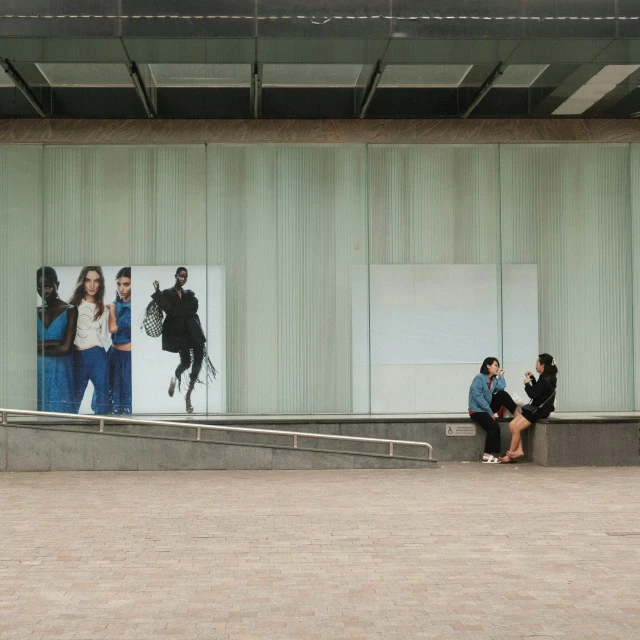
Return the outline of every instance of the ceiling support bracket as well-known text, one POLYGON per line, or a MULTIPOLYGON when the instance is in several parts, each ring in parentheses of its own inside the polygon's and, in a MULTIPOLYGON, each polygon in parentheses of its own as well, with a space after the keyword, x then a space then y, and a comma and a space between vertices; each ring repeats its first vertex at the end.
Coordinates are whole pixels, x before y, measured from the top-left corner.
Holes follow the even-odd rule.
POLYGON ((15 68, 9 59, 0 59, 0 65, 11 79, 17 88, 36 111, 43 118, 49 117, 51 115, 36 96, 32 90, 15 68))
POLYGON ((139 69, 135 61, 132 61, 128 66, 128 70, 139 98, 144 108, 148 118, 153 118, 157 117, 157 112, 151 100, 146 86, 142 77, 139 69))
POLYGON ((262 104, 262 65, 255 61, 252 68, 250 97, 251 103, 251 113, 253 118, 258 120, 261 116, 262 104))
POLYGON ((383 69, 381 60, 378 60, 375 66, 366 88, 358 116, 361 119, 365 117, 381 78, 383 69))
POLYGON ((505 62, 500 61, 487 78, 471 101, 469 105, 463 113, 461 117, 466 118, 471 114, 491 89, 503 72, 502 68, 505 62))

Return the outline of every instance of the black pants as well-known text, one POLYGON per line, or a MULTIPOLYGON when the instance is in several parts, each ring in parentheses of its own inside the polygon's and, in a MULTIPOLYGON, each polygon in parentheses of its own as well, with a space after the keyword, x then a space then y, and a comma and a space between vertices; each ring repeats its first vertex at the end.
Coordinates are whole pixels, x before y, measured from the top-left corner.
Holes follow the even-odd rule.
POLYGON ((193 364, 191 368, 189 388, 194 386, 198 378, 202 365, 204 357, 204 349, 203 345, 195 345, 190 349, 184 349, 179 351, 180 363, 175 372, 175 377, 179 380, 182 374, 190 368, 191 364, 191 351, 193 351, 193 364))
MULTIPOLYGON (((486 430, 486 435, 484 452, 491 454, 501 453, 500 438, 500 428, 498 422, 485 412, 475 412, 469 415, 472 420, 486 430)), ((506 391, 500 390, 493 395, 490 406, 493 413, 498 412, 502 406, 514 414, 516 407, 516 403, 506 391)))

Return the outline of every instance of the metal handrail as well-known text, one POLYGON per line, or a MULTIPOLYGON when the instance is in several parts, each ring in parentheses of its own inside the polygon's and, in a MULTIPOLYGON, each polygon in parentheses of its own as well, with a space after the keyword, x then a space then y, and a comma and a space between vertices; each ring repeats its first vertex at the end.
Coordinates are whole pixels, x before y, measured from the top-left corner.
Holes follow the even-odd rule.
POLYGON ((394 445, 404 445, 425 447, 428 452, 428 460, 433 460, 433 448, 429 443, 423 442, 338 435, 251 428, 247 427, 235 427, 223 425, 212 425, 123 418, 99 415, 85 415, 25 410, 16 410, 0 408, 3 426, 9 426, 8 415, 20 415, 50 418, 61 418, 97 422, 99 423, 99 433, 105 433, 104 429, 105 423, 118 423, 140 425, 187 428, 196 430, 196 441, 201 441, 202 430, 248 433, 288 436, 293 437, 293 448, 298 448, 298 438, 303 437, 332 440, 377 443, 382 443, 389 446, 389 457, 394 457, 394 445))

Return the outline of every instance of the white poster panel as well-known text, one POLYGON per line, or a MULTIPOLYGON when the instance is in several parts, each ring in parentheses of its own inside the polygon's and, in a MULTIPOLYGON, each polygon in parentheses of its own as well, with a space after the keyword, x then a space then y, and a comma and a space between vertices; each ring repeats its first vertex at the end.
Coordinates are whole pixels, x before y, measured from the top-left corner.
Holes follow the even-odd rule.
POLYGON ((215 380, 207 384, 207 414, 225 413, 227 409, 226 401, 227 393, 226 382, 227 378, 226 373, 227 369, 226 364, 226 271, 224 266, 208 266, 207 271, 207 320, 206 324, 207 346, 208 355, 217 372, 215 380))
MULTIPOLYGON (((170 398, 169 385, 180 362, 179 353, 162 350, 162 337, 150 337, 143 328, 142 321, 154 290, 153 282, 158 279, 160 289, 169 289, 175 285, 176 266, 138 266, 130 268, 130 341, 126 344, 128 333, 119 326, 114 334, 108 321, 81 314, 74 336, 75 345, 71 353, 64 357, 46 355, 39 358, 38 406, 46 410, 85 414, 95 413, 138 414, 185 414, 187 408, 185 399, 192 362, 170 398), (108 391, 101 393, 94 388, 93 380, 100 378, 106 366, 109 372, 108 391), (89 380, 81 381, 88 376, 78 374, 86 363, 91 370, 89 380), (65 359, 72 363, 72 369, 65 370, 61 365, 65 359), (128 367, 118 366, 128 358, 128 367), (81 347, 90 346, 97 342, 91 351, 81 347), (67 378, 61 385, 61 374, 67 378), (107 397, 101 405, 98 400, 107 397)), ((184 265, 188 271, 188 278, 182 289, 193 291, 198 302, 197 314, 205 337, 205 360, 191 395, 194 413, 221 413, 225 411, 225 271, 223 266, 208 267, 184 265), (213 379, 213 367, 217 373, 213 379)), ((53 267, 59 284, 56 293, 58 298, 68 303, 73 299, 80 275, 87 270, 81 266, 53 267)), ((108 305, 115 305, 117 298, 116 276, 124 270, 122 266, 100 266, 105 288, 100 295, 108 319, 108 305)), ((40 340, 49 340, 54 345, 61 336, 55 335, 57 326, 45 326, 41 317, 38 322, 40 340)), ((38 354, 42 356, 44 343, 39 342, 38 354)), ((87 275, 96 276, 98 272, 91 270, 87 275)), ((38 307, 43 303, 38 296, 38 307)), ((47 266, 44 273, 51 274, 47 266)), ((57 325, 66 321, 62 317, 57 325)))
POLYGON ((370 398, 369 333, 369 303, 368 266, 358 265, 353 268, 352 275, 352 412, 358 414, 365 414, 370 412, 370 398))
MULTIPOLYGON (((163 350, 163 337, 150 337, 141 326, 145 311, 155 290, 153 283, 158 280, 160 292, 174 287, 177 266, 145 266, 134 268, 139 295, 133 298, 132 313, 135 322, 133 364, 133 392, 135 412, 146 414, 184 414, 186 410, 185 397, 191 366, 176 383, 173 396, 169 396, 169 388, 180 362, 180 353, 163 350)), ((193 292, 198 302, 198 315, 206 340, 206 355, 217 372, 214 379, 204 362, 191 395, 191 402, 195 413, 219 413, 224 411, 222 381, 224 366, 223 330, 224 308, 224 267, 210 267, 186 265, 178 265, 185 266, 188 272, 188 279, 183 288, 193 292), (209 309, 214 311, 209 319, 209 309)))
POLYGON ((354 292, 353 325, 354 360, 354 403, 365 376, 360 369, 364 363, 364 357, 356 358, 366 341, 370 340, 371 364, 371 412, 383 413, 466 412, 469 385, 485 357, 494 356, 506 361, 508 390, 519 390, 520 363, 526 358, 534 362, 537 351, 537 271, 535 265, 503 265, 503 283, 499 283, 499 265, 374 265, 370 267, 370 336, 363 334, 369 327, 363 322, 360 295, 354 292), (499 308, 501 292, 503 308, 499 308))
POLYGON ((499 351, 497 265, 376 265, 371 267, 371 365, 412 365, 480 362, 488 353, 495 354, 499 351))

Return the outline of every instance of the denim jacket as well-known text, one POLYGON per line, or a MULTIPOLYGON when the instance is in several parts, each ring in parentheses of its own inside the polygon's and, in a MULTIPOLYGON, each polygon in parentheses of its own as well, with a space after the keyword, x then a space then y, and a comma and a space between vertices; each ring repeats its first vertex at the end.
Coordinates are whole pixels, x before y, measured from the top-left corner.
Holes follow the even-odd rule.
POLYGON ((468 403, 469 407, 469 411, 478 412, 484 412, 492 415, 490 404, 493 394, 506 388, 506 381, 502 375, 495 376, 490 390, 488 387, 489 376, 485 374, 479 374, 474 377, 470 387, 468 403))

